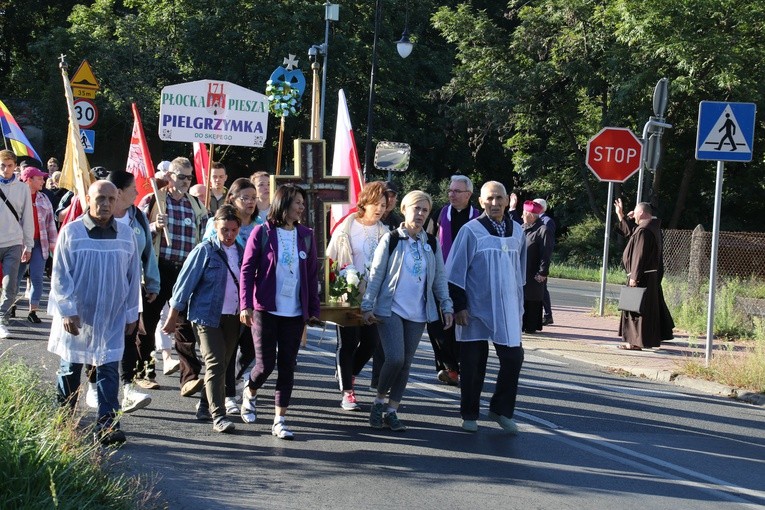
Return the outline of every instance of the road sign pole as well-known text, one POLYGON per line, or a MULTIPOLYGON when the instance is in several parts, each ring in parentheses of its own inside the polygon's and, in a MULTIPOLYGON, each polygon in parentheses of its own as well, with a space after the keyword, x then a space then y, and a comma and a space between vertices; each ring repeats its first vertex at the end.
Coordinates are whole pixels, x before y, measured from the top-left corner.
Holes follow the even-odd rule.
POLYGON ((606 282, 608 263, 610 236, 614 186, 614 182, 608 182, 608 194, 606 212, 604 243, 602 268, 601 279, 599 312, 600 317, 604 316, 605 291, 606 287, 606 282))
POLYGON ((714 335, 714 312, 718 253, 722 191, 724 172, 724 161, 717 161, 717 170, 714 211, 712 241, 710 263, 709 289, 707 327, 707 336, 705 357, 707 367, 711 361, 714 335))

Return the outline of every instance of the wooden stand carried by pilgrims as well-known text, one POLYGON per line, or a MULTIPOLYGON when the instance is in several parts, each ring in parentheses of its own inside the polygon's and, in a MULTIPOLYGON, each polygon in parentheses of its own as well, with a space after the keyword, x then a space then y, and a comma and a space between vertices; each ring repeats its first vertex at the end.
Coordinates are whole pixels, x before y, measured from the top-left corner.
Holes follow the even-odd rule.
POLYGON ((343 326, 362 326, 359 306, 353 307, 346 303, 329 303, 329 279, 330 269, 325 253, 328 236, 327 220, 330 204, 349 204, 349 177, 328 175, 326 168, 326 141, 319 138, 319 111, 320 97, 318 71, 320 65, 315 61, 312 65, 313 76, 311 130, 311 139, 294 139, 294 175, 271 175, 271 197, 279 186, 289 183, 302 187, 307 192, 307 224, 314 230, 319 266, 323 268, 325 278, 319 278, 320 284, 321 311, 320 319, 343 326))

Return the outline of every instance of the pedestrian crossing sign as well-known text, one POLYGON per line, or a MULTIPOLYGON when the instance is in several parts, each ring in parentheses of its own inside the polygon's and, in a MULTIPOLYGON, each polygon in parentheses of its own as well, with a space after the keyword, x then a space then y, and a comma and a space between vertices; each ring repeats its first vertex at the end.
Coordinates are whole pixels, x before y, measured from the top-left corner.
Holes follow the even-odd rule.
POLYGON ((696 160, 703 160, 748 162, 752 160, 753 142, 756 108, 755 103, 742 103, 707 101, 701 101, 699 107, 699 112, 696 149, 696 160))
POLYGON ((80 139, 84 149, 84 153, 90 154, 94 153, 95 137, 95 131, 87 129, 80 129, 80 139))

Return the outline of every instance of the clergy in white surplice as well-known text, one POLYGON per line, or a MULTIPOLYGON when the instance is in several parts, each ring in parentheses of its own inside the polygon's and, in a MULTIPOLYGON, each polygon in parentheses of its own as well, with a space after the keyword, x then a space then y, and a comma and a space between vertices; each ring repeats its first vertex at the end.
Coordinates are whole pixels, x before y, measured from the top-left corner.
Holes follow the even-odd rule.
POLYGON ((488 357, 488 342, 493 342, 500 363, 495 392, 490 402, 488 416, 508 432, 517 434, 517 426, 513 420, 519 376, 523 360, 523 350, 521 342, 521 324, 523 313, 523 288, 525 281, 526 247, 523 231, 505 212, 509 203, 507 192, 500 182, 490 181, 483 185, 479 202, 484 210, 482 215, 464 225, 458 233, 447 260, 446 271, 454 306, 457 340, 460 344, 461 411, 463 429, 474 433, 478 428, 480 397, 484 382, 488 357))

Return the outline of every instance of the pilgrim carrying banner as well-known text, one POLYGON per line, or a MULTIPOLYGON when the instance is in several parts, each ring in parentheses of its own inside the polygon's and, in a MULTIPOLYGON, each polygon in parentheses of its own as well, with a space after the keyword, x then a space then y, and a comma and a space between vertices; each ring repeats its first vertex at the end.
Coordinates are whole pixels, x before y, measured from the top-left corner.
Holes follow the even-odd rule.
POLYGON ((229 82, 209 80, 202 80, 169 86, 162 88, 159 121, 159 138, 165 141, 186 142, 254 147, 262 147, 266 139, 268 116, 268 101, 266 96, 229 82))

